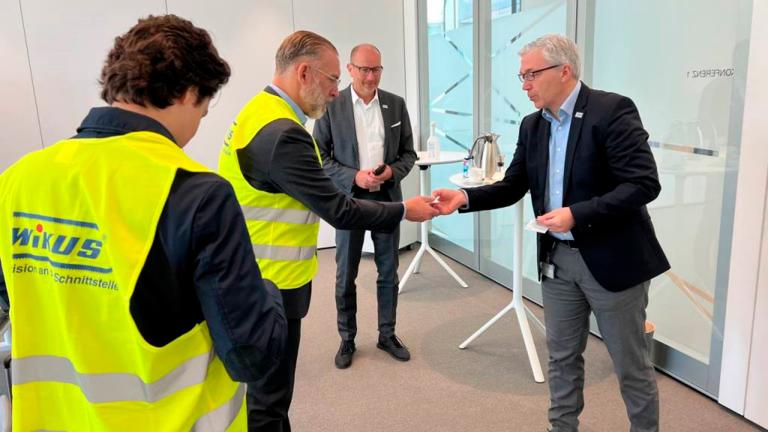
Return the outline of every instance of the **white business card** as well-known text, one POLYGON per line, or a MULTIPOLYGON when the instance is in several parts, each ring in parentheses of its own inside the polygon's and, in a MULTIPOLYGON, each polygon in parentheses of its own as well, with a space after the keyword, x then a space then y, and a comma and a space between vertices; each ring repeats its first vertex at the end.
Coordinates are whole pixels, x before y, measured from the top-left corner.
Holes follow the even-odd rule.
POLYGON ((544 225, 538 223, 536 219, 532 219, 526 226, 525 229, 536 232, 542 234, 547 232, 548 228, 544 225))

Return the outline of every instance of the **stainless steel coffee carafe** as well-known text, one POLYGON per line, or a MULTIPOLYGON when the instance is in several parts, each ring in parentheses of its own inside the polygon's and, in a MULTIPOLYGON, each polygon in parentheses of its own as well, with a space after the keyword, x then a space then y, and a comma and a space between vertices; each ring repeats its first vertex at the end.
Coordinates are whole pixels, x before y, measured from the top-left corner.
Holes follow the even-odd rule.
POLYGON ((474 142, 469 155, 471 167, 480 167, 483 171, 485 180, 490 180, 496 172, 503 170, 503 157, 497 141, 500 135, 493 133, 489 133, 478 136, 474 142))

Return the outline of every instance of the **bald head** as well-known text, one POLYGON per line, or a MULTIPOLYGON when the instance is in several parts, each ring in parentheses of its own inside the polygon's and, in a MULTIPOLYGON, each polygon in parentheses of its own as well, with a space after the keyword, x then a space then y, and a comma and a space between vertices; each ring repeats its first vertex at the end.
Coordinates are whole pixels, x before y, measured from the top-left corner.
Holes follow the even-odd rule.
POLYGON ((378 48, 372 44, 364 43, 365 44, 360 44, 356 46, 351 50, 350 57, 350 62, 355 63, 356 55, 367 55, 374 54, 379 56, 380 59, 381 54, 378 48))
POLYGON ((350 56, 350 62, 347 66, 348 71, 352 79, 352 88, 363 101, 367 104, 375 97, 381 77, 383 68, 381 64, 381 54, 377 47, 368 43, 355 46, 352 50, 350 56))

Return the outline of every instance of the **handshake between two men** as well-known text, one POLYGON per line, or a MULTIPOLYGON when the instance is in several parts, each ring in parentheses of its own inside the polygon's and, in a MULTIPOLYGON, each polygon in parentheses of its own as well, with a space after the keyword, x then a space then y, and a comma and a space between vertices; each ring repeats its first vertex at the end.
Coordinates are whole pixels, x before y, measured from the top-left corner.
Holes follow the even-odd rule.
MULTIPOLYGON (((467 196, 462 190, 442 189, 438 189, 432 192, 432 196, 419 196, 411 198, 405 201, 406 209, 406 220, 419 222, 431 219, 440 215, 448 215, 453 213, 460 208, 468 205, 467 196)), ((547 227, 550 232, 568 232, 575 224, 574 218, 569 207, 563 207, 549 212, 536 218, 537 222, 547 227)))
POLYGON ((419 222, 430 220, 435 217, 441 215, 448 215, 454 212, 461 207, 467 205, 467 199, 465 193, 459 190, 439 189, 432 192, 432 196, 419 196, 413 197, 405 201, 406 213, 405 218, 410 221, 419 222))

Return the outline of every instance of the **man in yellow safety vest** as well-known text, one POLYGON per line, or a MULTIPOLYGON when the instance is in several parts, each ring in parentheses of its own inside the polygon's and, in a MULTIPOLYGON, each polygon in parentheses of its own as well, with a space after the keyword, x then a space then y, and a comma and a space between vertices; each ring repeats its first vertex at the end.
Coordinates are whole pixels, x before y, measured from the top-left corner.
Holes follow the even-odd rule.
POLYGON ((323 115, 329 102, 338 95, 340 67, 337 49, 327 39, 308 31, 297 31, 283 40, 276 53, 276 69, 272 83, 245 105, 233 123, 221 152, 219 164, 220 173, 232 183, 248 224, 253 250, 263 274, 280 288, 288 321, 288 330, 286 354, 277 370, 247 389, 249 425, 260 431, 290 432, 288 412, 292 396, 296 362, 299 345, 301 320, 308 312, 312 280, 317 270, 316 250, 320 217, 338 229, 364 229, 393 231, 403 219, 421 221, 432 218, 438 212, 429 205, 432 197, 414 197, 404 202, 383 202, 355 199, 342 192, 324 171, 319 150, 311 135, 304 127, 307 117, 318 119, 323 115))
POLYGON ((0 297, 6 309, 11 307, 13 430, 123 431, 246 430, 245 387, 241 382, 255 382, 274 368, 283 354, 286 324, 281 298, 274 286, 264 281, 255 260, 241 210, 230 184, 186 156, 181 149, 193 137, 213 95, 229 80, 230 68, 218 54, 207 32, 174 15, 144 18, 116 41, 101 71, 102 98, 111 106, 93 108, 72 137, 22 158, 0 176, 0 297))

